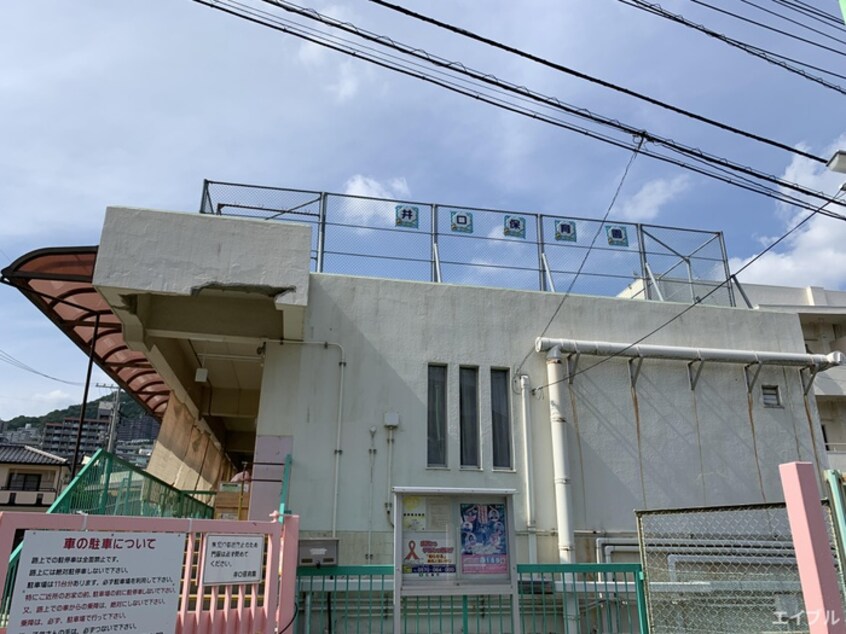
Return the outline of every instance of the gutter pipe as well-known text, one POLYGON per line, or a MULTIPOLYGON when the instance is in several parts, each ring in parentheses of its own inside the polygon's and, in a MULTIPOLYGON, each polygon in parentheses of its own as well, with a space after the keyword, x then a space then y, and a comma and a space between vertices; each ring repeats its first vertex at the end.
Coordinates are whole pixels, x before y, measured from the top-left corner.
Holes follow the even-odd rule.
POLYGON ((565 377, 564 367, 558 347, 552 347, 547 354, 547 371, 553 463, 554 494, 556 507, 556 516, 558 535, 559 563, 572 563, 575 558, 574 542, 575 538, 572 517, 571 485, 567 439, 567 423, 563 413, 564 409, 563 401, 565 377))
POLYGON ((807 367, 811 367, 823 372, 832 367, 846 365, 846 355, 837 351, 825 355, 814 354, 739 350, 639 344, 635 345, 621 343, 538 337, 535 343, 536 352, 546 352, 556 349, 564 353, 584 354, 598 356, 617 356, 631 358, 648 358, 689 361, 712 361, 728 363, 807 367))
POLYGON ((325 348, 331 346, 335 347, 340 351, 339 370, 338 400, 336 424, 336 441, 334 455, 333 494, 332 519, 332 538, 336 537, 337 527, 337 516, 339 496, 340 466, 342 451, 342 421, 344 390, 344 373, 346 365, 346 358, 344 349, 341 344, 327 341, 293 340, 284 339, 282 340, 266 340, 285 345, 289 344, 302 345, 319 345, 325 348))
POLYGON ((528 375, 519 376, 521 395, 521 420, 523 431, 523 439, 524 443, 523 452, 525 491, 525 508, 528 537, 528 555, 530 564, 537 564, 537 531, 534 498, 534 479, 532 453, 531 417, 530 402, 531 389, 528 375))

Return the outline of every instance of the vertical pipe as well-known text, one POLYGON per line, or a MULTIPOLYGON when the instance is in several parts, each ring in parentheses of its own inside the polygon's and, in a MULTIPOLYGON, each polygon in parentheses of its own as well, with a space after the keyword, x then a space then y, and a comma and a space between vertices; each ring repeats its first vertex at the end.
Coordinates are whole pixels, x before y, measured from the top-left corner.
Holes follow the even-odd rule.
POLYGON ((431 247, 431 281, 436 282, 440 282, 440 277, 438 259, 438 224, 437 220, 438 210, 438 205, 430 205, 430 225, 431 247))
POLYGON ((728 290, 730 307, 736 307, 736 301, 732 281, 732 277, 736 282, 736 278, 731 274, 728 263, 728 259, 723 232, 718 232, 720 246, 725 276, 728 290))
POLYGON ((651 299, 650 287, 649 286, 648 263, 644 240, 644 235, 643 226, 639 222, 636 226, 636 230, 638 242, 638 249, 640 258, 641 270, 641 277, 644 293, 644 299, 647 300, 651 299))
POLYGON ((321 193, 320 195, 319 210, 318 233, 317 258, 316 268, 317 272, 323 272, 324 268, 325 246, 326 217, 327 215, 327 194, 321 193))
POLYGON ((96 346, 99 334, 100 314, 95 315, 95 323, 93 335, 90 344, 90 349, 83 395, 83 399, 75 443, 74 450, 71 477, 72 478, 76 475, 79 461, 79 453, 85 416, 86 407, 89 391, 94 358, 96 346))
POLYGON ((689 257, 682 258, 687 266, 689 285, 690 283, 691 303, 697 303, 697 298, 696 294, 694 281, 691 261, 689 257))
POLYGON ((563 401, 564 395, 565 370, 558 347, 554 347, 547 353, 547 368, 549 391, 550 418, 553 460, 554 496, 555 494, 559 558, 559 563, 572 563, 574 559, 574 531, 572 519, 569 465, 567 439, 567 423, 565 418, 563 401))
POLYGON ((203 184, 200 209, 199 210, 201 214, 205 213, 205 205, 208 194, 208 187, 209 183, 208 179, 204 179, 203 184))
POLYGON ((539 285, 539 290, 544 291, 549 290, 546 286, 544 255, 543 221, 543 216, 539 214, 535 214, 536 230, 536 238, 538 261, 539 285))
POLYGON ((532 453, 531 417, 530 402, 530 390, 529 377, 521 374, 520 378, 521 400, 521 420, 523 431, 523 439, 524 443, 523 454, 525 485, 525 508, 528 537, 528 555, 530 564, 537 564, 537 544, 536 523, 534 503, 534 479, 532 453))
POLYGON ((333 506, 332 511, 332 538, 336 537, 339 494, 340 463, 342 451, 342 412, 344 393, 344 371, 346 364, 345 356, 341 348, 341 359, 339 363, 340 370, 339 375, 339 386, 337 416, 336 427, 336 444, 334 462, 333 506))

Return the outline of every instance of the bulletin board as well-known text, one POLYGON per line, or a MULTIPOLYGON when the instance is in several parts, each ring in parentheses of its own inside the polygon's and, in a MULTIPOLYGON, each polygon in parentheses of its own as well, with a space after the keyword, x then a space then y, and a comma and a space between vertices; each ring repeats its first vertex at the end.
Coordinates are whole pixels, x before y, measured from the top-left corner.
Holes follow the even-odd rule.
POLYGON ((511 595, 514 605, 513 613, 517 614, 517 584, 513 500, 514 490, 394 487, 395 619, 400 618, 401 596, 486 595, 511 595))

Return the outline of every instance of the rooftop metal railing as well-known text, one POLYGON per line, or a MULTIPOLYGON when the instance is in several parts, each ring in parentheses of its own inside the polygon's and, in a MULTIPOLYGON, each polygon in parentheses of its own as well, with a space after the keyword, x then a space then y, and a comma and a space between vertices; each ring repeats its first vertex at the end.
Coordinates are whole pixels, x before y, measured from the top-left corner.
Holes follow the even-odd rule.
POLYGON ((206 180, 204 184, 200 212, 268 221, 298 222, 312 226, 311 271, 409 280, 558 292, 570 290, 575 293, 690 303, 697 302, 735 306, 735 300, 722 233, 609 220, 605 222, 575 215, 509 211, 358 196, 206 180))

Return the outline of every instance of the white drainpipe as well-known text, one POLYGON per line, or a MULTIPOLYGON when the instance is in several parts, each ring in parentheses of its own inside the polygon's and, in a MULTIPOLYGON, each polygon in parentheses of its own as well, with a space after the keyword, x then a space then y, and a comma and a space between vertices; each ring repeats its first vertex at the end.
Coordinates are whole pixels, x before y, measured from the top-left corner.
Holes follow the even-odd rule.
POLYGON ((575 559, 570 478, 567 439, 567 424, 564 415, 564 397, 566 376, 558 348, 553 346, 547 354, 547 375, 553 460, 554 494, 555 495, 559 558, 560 563, 572 563, 575 559))
POLYGON ((523 439, 524 443, 523 452, 525 487, 525 508, 528 538, 528 556, 530 564, 537 563, 537 531, 534 501, 534 483, 532 449, 531 417, 530 402, 531 395, 528 375, 520 375, 521 401, 521 420, 523 431, 523 439))
POLYGON ((326 348, 330 346, 338 348, 340 354, 339 367, 337 415, 336 420, 336 440, 334 454, 332 506, 332 538, 336 537, 340 479, 340 468, 342 449, 342 431, 344 388, 344 372, 346 365, 346 358, 343 346, 337 343, 325 341, 293 340, 264 340, 270 342, 286 345, 317 345, 326 348))
POLYGON ((743 364, 765 364, 783 366, 813 367, 821 371, 835 366, 846 365, 846 355, 836 351, 826 355, 818 354, 793 353, 686 347, 642 344, 634 345, 622 343, 565 339, 555 339, 538 337, 535 344, 536 351, 543 352, 558 348, 561 352, 602 356, 616 356, 632 358, 650 358, 691 361, 712 361, 743 364))

